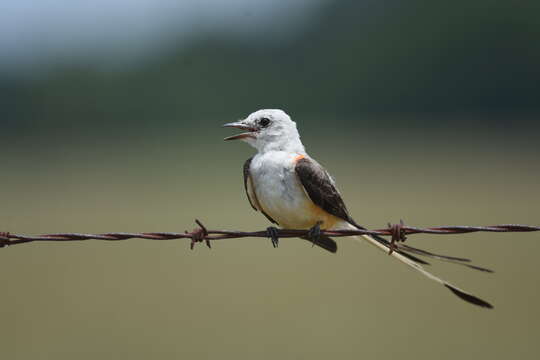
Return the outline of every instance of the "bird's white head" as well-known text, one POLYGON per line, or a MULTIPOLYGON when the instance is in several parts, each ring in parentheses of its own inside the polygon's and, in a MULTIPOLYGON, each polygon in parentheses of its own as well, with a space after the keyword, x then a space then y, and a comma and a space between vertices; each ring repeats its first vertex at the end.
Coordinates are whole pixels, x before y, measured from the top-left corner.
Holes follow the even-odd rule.
POLYGON ((276 151, 287 151, 299 153, 305 153, 295 122, 282 110, 278 109, 263 109, 253 113, 243 120, 223 125, 225 127, 233 127, 248 131, 243 133, 225 138, 224 140, 234 140, 239 139, 244 141, 256 148, 259 152, 276 151))

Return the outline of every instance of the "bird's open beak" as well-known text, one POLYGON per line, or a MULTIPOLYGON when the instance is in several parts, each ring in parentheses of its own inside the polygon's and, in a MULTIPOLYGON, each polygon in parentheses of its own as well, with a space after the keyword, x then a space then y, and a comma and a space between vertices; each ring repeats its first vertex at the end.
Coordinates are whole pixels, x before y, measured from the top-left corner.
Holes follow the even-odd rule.
POLYGON ((256 129, 246 125, 241 122, 231 122, 233 123, 228 123, 223 125, 223 127, 231 127, 240 129, 249 131, 247 132, 231 136, 224 138, 225 141, 230 140, 242 139, 247 138, 255 138, 255 132, 258 130, 256 129))

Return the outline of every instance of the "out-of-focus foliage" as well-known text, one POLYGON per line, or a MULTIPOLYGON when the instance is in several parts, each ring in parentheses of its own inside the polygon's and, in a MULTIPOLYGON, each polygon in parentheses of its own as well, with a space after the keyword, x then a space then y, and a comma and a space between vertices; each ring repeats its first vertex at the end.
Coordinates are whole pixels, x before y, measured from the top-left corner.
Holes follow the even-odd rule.
MULTIPOLYGON (((238 117, 259 107, 278 107, 319 120, 331 115, 356 122, 362 114, 428 113, 433 114, 483 114, 474 120, 480 124, 499 121, 509 125, 539 113, 540 13, 534 1, 507 2, 483 0, 442 2, 416 1, 370 1, 328 2, 312 19, 305 31, 293 34, 279 43, 272 41, 272 33, 247 41, 228 34, 208 34, 135 66, 102 70, 90 65, 59 66, 23 79, 5 73, 0 80, 2 135, 86 132, 118 134, 144 131, 157 125, 174 127, 181 122, 238 117)), ((443 121, 425 116, 415 122, 443 121)), ((362 128, 371 125, 367 119, 362 121, 362 128)))

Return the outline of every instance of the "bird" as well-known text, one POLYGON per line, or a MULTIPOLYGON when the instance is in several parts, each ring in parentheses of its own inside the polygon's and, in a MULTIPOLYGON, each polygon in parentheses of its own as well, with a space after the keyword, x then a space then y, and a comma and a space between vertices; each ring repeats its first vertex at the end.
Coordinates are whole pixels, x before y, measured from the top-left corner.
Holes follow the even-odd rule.
MULTIPOLYGON (((257 150, 256 154, 245 161, 243 168, 244 187, 249 203, 253 209, 260 212, 272 223, 283 229, 298 229, 307 230, 307 235, 303 237, 319 247, 333 253, 337 252, 337 243, 328 236, 321 234, 321 230, 366 230, 351 217, 334 180, 321 164, 308 155, 302 142, 296 124, 285 111, 278 109, 262 109, 252 113, 242 120, 223 124, 224 127, 237 128, 246 132, 224 138, 225 141, 238 140, 246 142, 257 150)), ((467 259, 437 254, 410 246, 393 244, 381 236, 371 235, 362 235, 357 239, 364 240, 433 281, 442 285, 464 301, 485 308, 494 308, 491 304, 470 293, 465 291, 429 272, 422 266, 430 263, 414 255, 423 256, 464 265, 477 270, 491 272, 491 270, 469 264, 467 259)), ((269 226, 267 233, 274 247, 278 246, 278 227, 269 226)))

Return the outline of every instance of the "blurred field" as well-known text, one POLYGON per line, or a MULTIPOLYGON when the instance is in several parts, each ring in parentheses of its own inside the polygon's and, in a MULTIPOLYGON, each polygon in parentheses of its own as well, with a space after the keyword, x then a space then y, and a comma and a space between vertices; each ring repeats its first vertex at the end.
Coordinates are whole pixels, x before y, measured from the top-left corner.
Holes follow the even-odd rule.
MULTIPOLYGON (((451 254, 472 257, 477 263, 497 270, 492 275, 444 264, 434 265, 434 271, 495 304, 495 310, 487 311, 469 305, 368 246, 340 239, 338 255, 327 254, 301 240, 283 240, 278 250, 262 239, 231 240, 215 243, 211 251, 201 245, 191 252, 187 241, 156 242, 141 240, 112 243, 93 241, 64 244, 51 243, 22 245, 0 250, 2 300, 0 331, 1 354, 4 359, 187 358, 259 359, 338 358, 417 359, 421 358, 536 359, 540 350, 537 342, 540 294, 537 264, 540 234, 476 234, 447 237, 414 236, 409 239, 412 244, 451 254)), ((197 125, 201 131, 105 141, 78 134, 58 146, 47 146, 54 139, 24 138, 5 144, 0 159, 2 163, 1 230, 22 233, 135 231, 179 231, 194 228, 193 218, 199 218, 212 228, 256 230, 268 226, 265 218, 251 210, 244 196, 241 180, 241 164, 253 151, 244 144, 223 143, 220 139, 230 133, 218 127, 229 118, 197 125)), ((502 223, 539 224, 540 202, 540 149, 535 135, 523 129, 519 136, 491 129, 473 129, 469 135, 457 130, 417 132, 407 129, 362 133, 335 119, 330 127, 312 132, 307 121, 299 124, 307 150, 333 173, 355 219, 371 228, 402 218, 411 225, 483 225, 502 223)))

